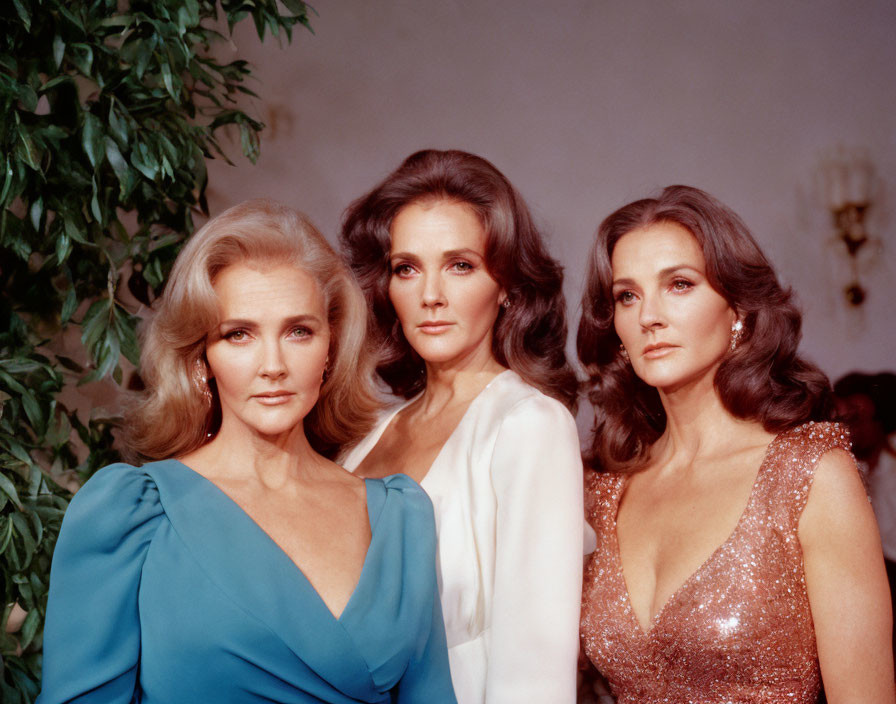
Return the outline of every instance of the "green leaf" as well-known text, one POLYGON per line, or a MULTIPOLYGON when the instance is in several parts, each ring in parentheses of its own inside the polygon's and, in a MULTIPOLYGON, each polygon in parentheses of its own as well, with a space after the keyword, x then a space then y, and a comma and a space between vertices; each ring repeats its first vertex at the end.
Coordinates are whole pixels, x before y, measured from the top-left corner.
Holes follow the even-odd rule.
POLYGON ((78 298, 74 286, 69 288, 65 298, 61 312, 61 320, 62 324, 66 324, 71 318, 78 306, 78 298))
POLYGON ((31 644, 35 637, 41 624, 40 612, 36 609, 31 609, 28 613, 22 626, 19 637, 20 643, 20 647, 26 648, 31 644))
POLYGON ((144 75, 152 57, 155 44, 155 34, 152 37, 139 42, 136 52, 135 69, 136 75, 138 79, 142 79, 144 75))
POLYGON ((79 364, 70 358, 66 356, 56 354, 57 361, 64 367, 72 372, 80 374, 84 371, 84 368, 79 364))
POLYGON ((122 354, 135 366, 139 365, 140 352, 136 332, 136 328, 135 319, 116 308, 114 315, 114 329, 118 337, 122 354))
POLYGON ((44 208, 43 198, 39 197, 30 205, 29 214, 31 223, 35 231, 40 231, 44 208))
POLYGON ((105 142, 106 152, 106 156, 116 175, 119 181, 121 197, 124 197, 131 189, 131 185, 132 179, 130 170, 115 141, 111 137, 106 137, 105 142))
POLYGON ((58 34, 54 36, 52 45, 53 57, 57 69, 61 66, 65 53, 66 44, 62 38, 58 34))
POLYGON ((69 55, 72 61, 79 70, 85 76, 91 76, 94 56, 92 47, 84 43, 72 43, 69 48, 69 55))
POLYGON ((174 87, 172 71, 170 66, 167 62, 163 62, 161 65, 162 78, 167 91, 172 98, 176 100, 178 99, 177 93, 174 87))
POLYGON ((21 0, 13 0, 16 11, 22 21, 26 31, 30 31, 31 27, 31 14, 21 0))
MULTIPOLYGON (((0 380, 4 381, 8 388, 17 393, 22 394, 26 393, 25 387, 17 381, 9 374, 3 371, 0 371, 0 380)), ((3 366, 7 369, 9 363, 5 362, 3 366)))
POLYGON ((36 171, 40 171, 40 154, 29 134, 23 131, 19 131, 19 141, 16 145, 15 150, 15 156, 36 171))
POLYGON ((120 118, 114 106, 114 103, 110 103, 109 116, 109 126, 111 132, 120 146, 124 148, 128 145, 129 140, 128 127, 126 121, 120 118))
POLYGON ((307 15, 307 8, 306 3, 301 0, 282 0, 284 6, 295 15, 299 16, 303 16, 307 15))
POLYGON ((0 473, 0 489, 13 503, 19 510, 23 510, 23 507, 17 493, 15 487, 9 479, 4 474, 0 473))
POLYGON ((241 135, 242 149, 244 155, 255 165, 260 154, 260 144, 257 132, 248 125, 240 121, 239 126, 241 135))
MULTIPOLYGON (((11 543, 13 528, 11 519, 7 516, 0 516, 0 555, 4 554, 9 544, 11 543)), ((5 491, 1 496, 6 497, 5 491)))
POLYGON ((67 75, 61 75, 49 80, 41 87, 39 92, 43 95, 52 89, 64 84, 73 85, 73 81, 71 77, 67 75))
POLYGON ((85 238, 80 226, 67 216, 64 219, 64 229, 66 236, 75 241, 88 246, 96 246, 91 242, 85 238))
POLYGON ((103 158, 104 150, 104 138, 102 124, 96 116, 89 112, 84 112, 84 122, 82 134, 82 144, 85 151, 92 166, 96 168, 103 158))
POLYGON ((37 109, 38 97, 37 92, 31 86, 26 84, 19 85, 19 98, 22 102, 22 105, 25 110, 32 113, 37 109))
POLYGON ((103 333, 109 324, 112 301, 104 297, 92 303, 81 322, 82 332, 82 343, 90 350, 97 347, 103 333))
POLYGON ((45 429, 45 420, 42 408, 30 391, 26 391, 21 397, 22 404, 29 422, 39 435, 42 435, 45 429))
POLYGON ((16 512, 11 515, 15 531, 20 535, 22 545, 25 551, 23 562, 26 566, 30 562, 37 546, 27 521, 24 514, 16 512))
POLYGON ((12 185, 13 184, 14 174, 11 161, 7 155, 5 162, 5 167, 3 170, 3 186, 1 191, 0 189, 0 206, 6 205, 6 201, 12 185))
POLYGON ((72 244, 70 238, 63 233, 58 236, 58 238, 56 242, 55 251, 57 262, 60 264, 65 262, 72 250, 72 244))
POLYGON ((134 167, 148 179, 154 181, 158 173, 159 166, 156 158, 150 152, 145 142, 138 142, 131 154, 131 161, 134 167))
POLYGON ((100 205, 98 195, 98 188, 96 178, 94 178, 92 184, 92 195, 90 205, 90 210, 96 221, 102 225, 105 224, 105 217, 100 205))

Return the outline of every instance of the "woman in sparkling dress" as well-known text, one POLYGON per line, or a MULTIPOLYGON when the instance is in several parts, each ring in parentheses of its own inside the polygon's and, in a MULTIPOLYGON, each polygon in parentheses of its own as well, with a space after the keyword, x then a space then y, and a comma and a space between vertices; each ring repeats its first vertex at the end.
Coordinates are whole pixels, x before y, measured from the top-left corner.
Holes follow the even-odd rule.
POLYGON ((739 216, 695 187, 671 186, 657 197, 636 201, 611 214, 599 228, 591 256, 577 343, 595 415, 585 513, 597 533, 598 546, 586 567, 581 632, 584 649, 620 702, 729 702, 809 704, 816 701, 823 682, 829 702, 894 702, 890 604, 878 530, 842 426, 821 421, 828 416, 828 381, 818 369, 797 355, 801 316, 739 216))

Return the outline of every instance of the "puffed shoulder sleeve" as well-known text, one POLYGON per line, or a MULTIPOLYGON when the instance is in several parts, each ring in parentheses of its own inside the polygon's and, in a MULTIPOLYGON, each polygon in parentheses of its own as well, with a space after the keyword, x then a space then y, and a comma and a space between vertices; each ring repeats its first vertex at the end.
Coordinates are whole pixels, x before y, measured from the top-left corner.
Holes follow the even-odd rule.
POLYGON ((136 686, 140 648, 140 633, 137 599, 145 556, 162 516, 158 492, 153 480, 139 468, 118 464, 101 469, 75 495, 65 515, 52 562, 49 597, 44 637, 43 681, 38 703, 77 702, 102 703, 139 701, 136 686))
POLYGON ((423 489, 406 475, 400 474, 385 478, 384 482, 389 489, 401 491, 405 507, 405 538, 407 546, 404 552, 411 558, 406 561, 408 571, 404 576, 403 600, 417 601, 417 625, 405 630, 409 633, 416 633, 416 641, 412 646, 408 664, 394 693, 396 704, 414 704, 425 701, 440 704, 456 704, 449 666, 446 638, 435 568, 436 552, 435 521, 432 503, 423 489))
POLYGON ((560 403, 541 394, 521 400, 505 416, 498 431, 491 464, 492 479, 497 500, 496 549, 493 613, 489 647, 489 666, 485 700, 490 704, 525 701, 534 704, 570 704, 575 701, 578 637, 582 579, 583 530, 583 474, 578 435, 573 417, 560 403))

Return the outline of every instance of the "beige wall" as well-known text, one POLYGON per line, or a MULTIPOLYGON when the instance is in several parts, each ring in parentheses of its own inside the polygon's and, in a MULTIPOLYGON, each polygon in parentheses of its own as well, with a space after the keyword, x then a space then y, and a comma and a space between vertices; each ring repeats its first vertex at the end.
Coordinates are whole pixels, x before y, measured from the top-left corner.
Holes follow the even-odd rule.
POLYGON ((585 256, 597 223, 614 208, 670 183, 694 184, 718 196, 742 215, 786 281, 796 289, 805 312, 803 350, 834 377, 852 369, 896 368, 896 221, 893 216, 896 188, 896 7, 892 0, 827 2, 819 0, 629 0, 489 0, 458 2, 447 0, 316 0, 315 35, 297 30, 293 45, 282 50, 270 41, 262 48, 248 25, 235 38, 240 54, 257 65, 258 115, 269 124, 258 165, 217 163, 211 171, 210 203, 214 212, 248 197, 271 196, 306 211, 333 241, 343 208, 416 149, 459 147, 490 158, 524 194, 566 268, 571 315, 576 319, 585 256), (882 180, 881 197, 870 213, 872 234, 885 240, 883 253, 869 259, 869 300, 860 310, 850 310, 842 299, 846 260, 831 241, 831 218, 814 192, 820 160, 838 144, 868 148, 882 180))

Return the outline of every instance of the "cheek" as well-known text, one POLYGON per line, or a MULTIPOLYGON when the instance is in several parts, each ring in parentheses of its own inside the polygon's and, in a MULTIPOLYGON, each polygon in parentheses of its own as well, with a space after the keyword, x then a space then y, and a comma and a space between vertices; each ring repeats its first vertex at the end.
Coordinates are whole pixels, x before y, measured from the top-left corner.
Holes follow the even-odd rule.
POLYGON ((495 322, 500 307, 498 301, 500 290, 494 281, 489 280, 480 282, 473 286, 466 286, 455 294, 454 299, 473 320, 480 322, 485 326, 490 326, 495 322))
POLYGON ((399 281, 393 278, 390 282, 388 293, 389 299, 400 321, 406 316, 411 304, 412 291, 409 282, 399 281))
POLYGON ((633 317, 630 310, 625 308, 621 308, 617 306, 614 310, 613 325, 615 331, 617 335, 623 343, 630 337, 634 329, 634 325, 638 322, 633 317))
POLYGON ((238 383, 240 379, 245 373, 245 368, 248 362, 246 354, 240 354, 240 350, 223 348, 223 343, 217 343, 208 347, 206 351, 210 377, 214 377, 219 388, 224 389, 238 383))
POLYGON ((729 344, 730 332, 733 317, 727 305, 719 305, 714 301, 712 306, 699 306, 689 310, 686 323, 695 338, 725 345, 729 344))

